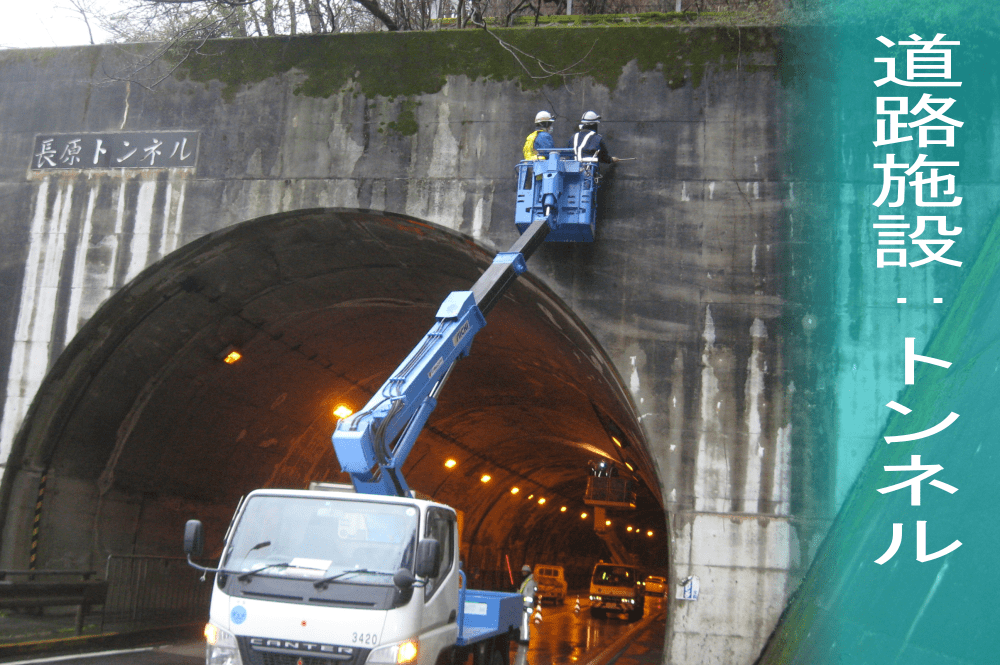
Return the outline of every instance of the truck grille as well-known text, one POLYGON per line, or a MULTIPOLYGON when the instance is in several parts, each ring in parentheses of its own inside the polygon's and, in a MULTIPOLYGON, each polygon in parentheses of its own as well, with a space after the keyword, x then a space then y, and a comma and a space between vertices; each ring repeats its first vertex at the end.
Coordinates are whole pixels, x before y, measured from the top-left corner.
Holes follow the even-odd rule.
POLYGON ((300 642, 280 644, 278 640, 241 636, 237 638, 244 663, 248 665, 360 665, 366 661, 370 650, 354 647, 338 647, 334 645, 327 646, 312 644, 309 650, 317 651, 317 647, 336 653, 305 653, 306 648, 305 643, 300 642))
POLYGON ((336 662, 343 662, 324 658, 308 656, 298 657, 291 655, 263 653, 262 657, 261 665, 330 665, 336 662))

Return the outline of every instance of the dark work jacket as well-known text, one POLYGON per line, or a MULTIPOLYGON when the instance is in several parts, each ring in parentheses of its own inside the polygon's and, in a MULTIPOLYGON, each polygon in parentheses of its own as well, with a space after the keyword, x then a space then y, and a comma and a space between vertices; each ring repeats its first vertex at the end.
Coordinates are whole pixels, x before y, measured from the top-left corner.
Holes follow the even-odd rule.
POLYGON ((595 160, 603 163, 612 163, 612 158, 600 134, 591 130, 582 130, 573 135, 569 142, 567 147, 573 148, 577 159, 591 161, 595 160))

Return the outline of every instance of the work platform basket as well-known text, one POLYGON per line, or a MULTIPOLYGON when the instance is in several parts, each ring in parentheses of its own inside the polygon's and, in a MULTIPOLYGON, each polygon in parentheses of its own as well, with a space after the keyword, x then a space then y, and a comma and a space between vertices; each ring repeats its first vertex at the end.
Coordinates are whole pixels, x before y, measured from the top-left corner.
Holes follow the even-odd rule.
POLYGON ((584 499, 586 504, 604 507, 634 509, 636 505, 636 496, 635 483, 631 478, 613 477, 599 477, 589 476, 584 499))
POLYGON ((535 220, 546 218, 546 207, 554 208, 552 229, 546 238, 546 242, 592 242, 594 238, 596 207, 596 192, 599 182, 598 163, 575 160, 572 149, 553 149, 545 151, 546 159, 521 161, 517 166, 518 184, 515 217, 515 224, 522 234, 535 220))

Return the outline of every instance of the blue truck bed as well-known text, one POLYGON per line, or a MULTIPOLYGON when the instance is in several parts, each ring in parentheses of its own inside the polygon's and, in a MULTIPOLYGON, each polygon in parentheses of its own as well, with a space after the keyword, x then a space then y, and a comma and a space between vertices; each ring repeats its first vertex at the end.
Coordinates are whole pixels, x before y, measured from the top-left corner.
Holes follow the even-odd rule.
POLYGON ((459 633, 456 645, 463 646, 474 643, 513 631, 518 632, 520 628, 522 605, 520 594, 467 589, 462 589, 460 596, 460 605, 461 609, 458 619, 459 633))

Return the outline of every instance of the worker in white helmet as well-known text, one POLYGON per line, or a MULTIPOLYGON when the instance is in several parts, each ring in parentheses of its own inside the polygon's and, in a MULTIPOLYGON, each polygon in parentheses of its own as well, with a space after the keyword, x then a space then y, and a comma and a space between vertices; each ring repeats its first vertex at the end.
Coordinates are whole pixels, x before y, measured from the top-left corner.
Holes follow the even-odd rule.
POLYGON ((587 111, 582 115, 579 127, 579 131, 573 135, 569 142, 568 147, 572 148, 576 159, 581 162, 604 163, 618 163, 619 159, 610 155, 602 137, 598 132, 601 116, 593 111, 587 111))
POLYGON ((529 596, 536 599, 537 593, 537 584, 534 579, 530 565, 526 564, 521 568, 522 582, 519 588, 519 593, 523 596, 529 596))
POLYGON ((528 135, 523 146, 523 154, 525 160, 529 160, 546 159, 545 151, 555 147, 554 141, 551 134, 551 130, 554 123, 554 116, 550 112, 542 110, 538 112, 535 117, 535 130, 528 135))
POLYGON ((527 654, 529 649, 531 626, 532 609, 537 599, 537 588, 530 565, 525 564, 521 570, 523 581, 519 589, 522 600, 523 609, 521 626, 517 641, 518 646, 513 665, 528 665, 527 654))

